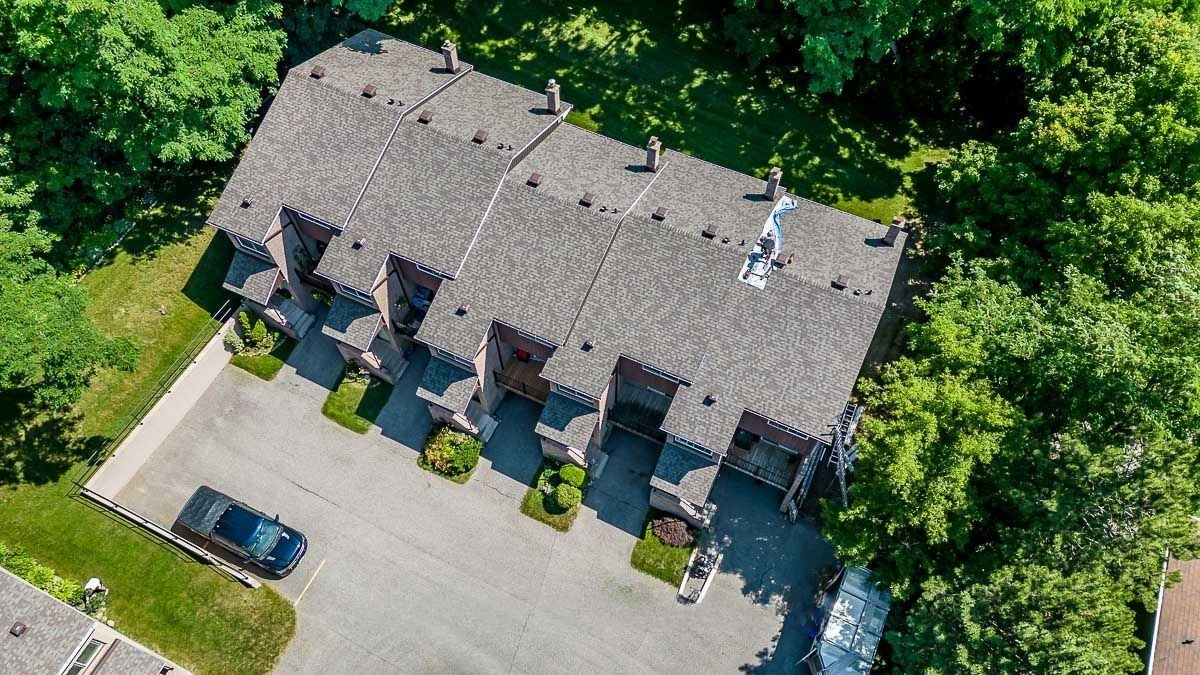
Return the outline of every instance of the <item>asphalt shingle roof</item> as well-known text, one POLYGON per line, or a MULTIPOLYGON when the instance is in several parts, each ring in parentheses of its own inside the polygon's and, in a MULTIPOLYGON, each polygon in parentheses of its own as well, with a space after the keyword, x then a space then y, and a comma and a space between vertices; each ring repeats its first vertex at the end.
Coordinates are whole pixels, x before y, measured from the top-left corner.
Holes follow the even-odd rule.
POLYGON ((550 439, 579 450, 586 450, 596 426, 599 416, 599 411, 555 392, 551 392, 534 431, 540 436, 550 439))
POLYGON ((360 350, 368 351, 372 342, 379 330, 381 312, 356 301, 340 295, 335 295, 332 306, 326 316, 322 329, 322 333, 360 350))
POLYGON ((164 665, 169 664, 166 660, 159 656, 146 651, 123 640, 115 640, 105 653, 101 662, 94 671, 94 675, 159 675, 164 665))
POLYGON ((495 191, 503 177, 509 161, 508 153, 462 139, 408 120, 400 126, 344 233, 334 236, 318 266, 317 272, 365 291, 369 289, 390 252, 450 275, 456 274, 481 223, 495 191), (354 248, 355 241, 366 239, 362 247, 354 248))
POLYGON ((57 600, 5 570, 0 570, 0 624, 3 628, 0 638, 0 673, 57 673, 67 664, 86 636, 92 631, 94 623, 88 616, 57 600), (21 637, 10 635, 9 628, 18 621, 29 627, 21 637))
POLYGON ((411 118, 416 124, 421 112, 428 111, 433 115, 427 126, 459 140, 471 141, 479 130, 487 130, 487 139, 481 144, 511 156, 523 148, 539 134, 546 130, 553 120, 570 109, 570 104, 565 103, 557 115, 548 111, 546 95, 474 71, 467 74, 449 88, 421 106, 411 118))
POLYGON ((564 123, 532 150, 509 176, 509 181, 525 184, 534 172, 540 175, 539 193, 553 194, 572 204, 578 204, 586 192, 594 195, 592 211, 606 213, 623 213, 630 208, 655 175, 644 167, 645 151, 572 125, 564 123))
POLYGON ((208 222, 256 241, 263 241, 282 204, 339 227, 345 221, 401 112, 375 99, 367 99, 293 70, 287 77, 222 194, 208 222), (243 207, 243 199, 249 197, 252 203, 243 207))
POLYGON ((426 316, 417 337, 423 341, 459 354, 474 354, 486 336, 487 328, 493 319, 557 344, 563 344, 617 226, 617 219, 522 184, 510 182, 505 185, 458 279, 443 283, 426 316), (471 305, 467 314, 457 312, 461 304, 471 305))
POLYGON ((280 272, 276 266, 238 250, 234 256, 222 285, 226 289, 238 294, 260 304, 265 305, 274 291, 280 272))
POLYGON ((667 442, 663 447, 650 482, 653 487, 683 499, 698 506, 704 506, 718 472, 719 464, 667 442))
MULTIPOLYGON (((348 38, 337 46, 320 53, 290 70, 302 77, 309 77, 314 65, 326 69, 321 81, 353 96, 361 97, 364 86, 371 83, 378 91, 372 101, 379 105, 390 105, 399 111, 411 110, 427 97, 454 79, 454 74, 445 69, 444 58, 439 51, 429 50, 395 38, 374 30, 368 29, 348 38)), ((460 60, 461 72, 468 72, 473 67, 460 60)))
POLYGON ((478 380, 475 372, 465 370, 438 358, 430 358, 417 391, 418 397, 456 413, 465 412, 477 385, 478 380))

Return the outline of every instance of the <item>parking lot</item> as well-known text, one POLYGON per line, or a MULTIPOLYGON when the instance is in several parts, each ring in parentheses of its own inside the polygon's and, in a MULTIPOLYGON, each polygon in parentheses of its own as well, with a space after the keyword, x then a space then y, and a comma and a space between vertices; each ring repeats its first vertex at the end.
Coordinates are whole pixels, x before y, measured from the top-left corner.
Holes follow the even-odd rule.
POLYGON ((206 483, 281 519, 309 536, 310 551, 292 575, 271 583, 298 606, 298 631, 278 670, 285 673, 402 672, 669 672, 792 671, 809 644, 793 621, 783 626, 787 602, 808 603, 817 571, 832 561, 832 552, 811 526, 787 524, 775 510, 781 493, 727 469, 718 480, 711 499, 719 506, 710 538, 724 548, 724 561, 704 602, 694 607, 677 603, 674 589, 629 567, 629 556, 644 517, 657 448, 647 441, 617 431, 607 446, 610 458, 570 533, 559 533, 519 513, 519 503, 542 459, 533 430, 539 407, 512 395, 497 413, 501 422, 469 484, 459 486, 418 468, 415 458, 431 423, 423 402, 414 395, 427 356, 416 357, 371 431, 364 436, 345 430, 320 415, 321 406, 340 369, 340 358, 330 342, 314 329, 272 383, 228 366, 119 494, 118 501, 168 526, 195 487, 206 483))

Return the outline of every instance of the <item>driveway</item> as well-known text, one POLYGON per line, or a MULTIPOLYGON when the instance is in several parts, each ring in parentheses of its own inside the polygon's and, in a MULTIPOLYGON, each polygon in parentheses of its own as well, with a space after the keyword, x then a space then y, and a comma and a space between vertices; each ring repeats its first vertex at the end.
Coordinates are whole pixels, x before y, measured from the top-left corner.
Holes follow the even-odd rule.
POLYGON ((270 583, 297 605, 298 630, 278 669, 285 673, 435 672, 728 672, 740 669, 790 670, 803 651, 782 627, 786 598, 809 599, 814 570, 830 562, 830 550, 808 525, 786 525, 774 510, 780 493, 733 472, 718 479, 713 498, 719 505, 712 541, 726 548, 724 563, 704 603, 687 607, 676 602, 674 589, 629 567, 629 556, 643 518, 657 447, 630 435, 616 432, 609 443, 610 459, 571 532, 561 534, 519 513, 519 503, 542 458, 533 431, 540 408, 513 395, 497 411, 501 421, 471 482, 461 487, 421 470, 414 462, 431 420, 415 392, 428 355, 416 356, 376 424, 366 436, 350 432, 325 419, 319 412, 341 362, 331 342, 314 329, 274 382, 265 382, 228 366, 118 496, 118 501, 168 526, 197 484, 208 484, 273 514, 310 536, 310 552, 291 576, 270 583), (778 642, 782 659, 770 657, 778 642))

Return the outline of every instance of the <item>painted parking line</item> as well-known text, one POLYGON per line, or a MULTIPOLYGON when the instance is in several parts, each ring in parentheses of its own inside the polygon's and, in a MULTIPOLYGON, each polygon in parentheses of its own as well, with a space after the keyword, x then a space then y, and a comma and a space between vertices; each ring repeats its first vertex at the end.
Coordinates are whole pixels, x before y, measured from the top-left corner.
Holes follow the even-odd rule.
POLYGON ((322 559, 306 584, 302 591, 293 603, 293 607, 297 606, 309 589, 322 569, 326 561, 325 559, 322 559))

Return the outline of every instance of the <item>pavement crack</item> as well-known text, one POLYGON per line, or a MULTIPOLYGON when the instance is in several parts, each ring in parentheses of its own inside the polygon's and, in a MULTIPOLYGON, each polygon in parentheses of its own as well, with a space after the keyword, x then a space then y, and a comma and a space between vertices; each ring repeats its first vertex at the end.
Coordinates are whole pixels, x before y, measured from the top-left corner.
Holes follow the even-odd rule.
POLYGON ((548 552, 545 565, 538 588, 537 592, 531 603, 517 639, 507 672, 512 673, 515 666, 516 659, 520 651, 528 625, 543 595, 550 566, 553 560, 553 556, 555 548, 560 538, 556 536, 552 541, 551 546, 548 552))
POLYGON ((289 479, 289 482, 301 490, 314 496, 340 509, 341 505, 315 491, 308 488, 293 480, 289 479))

